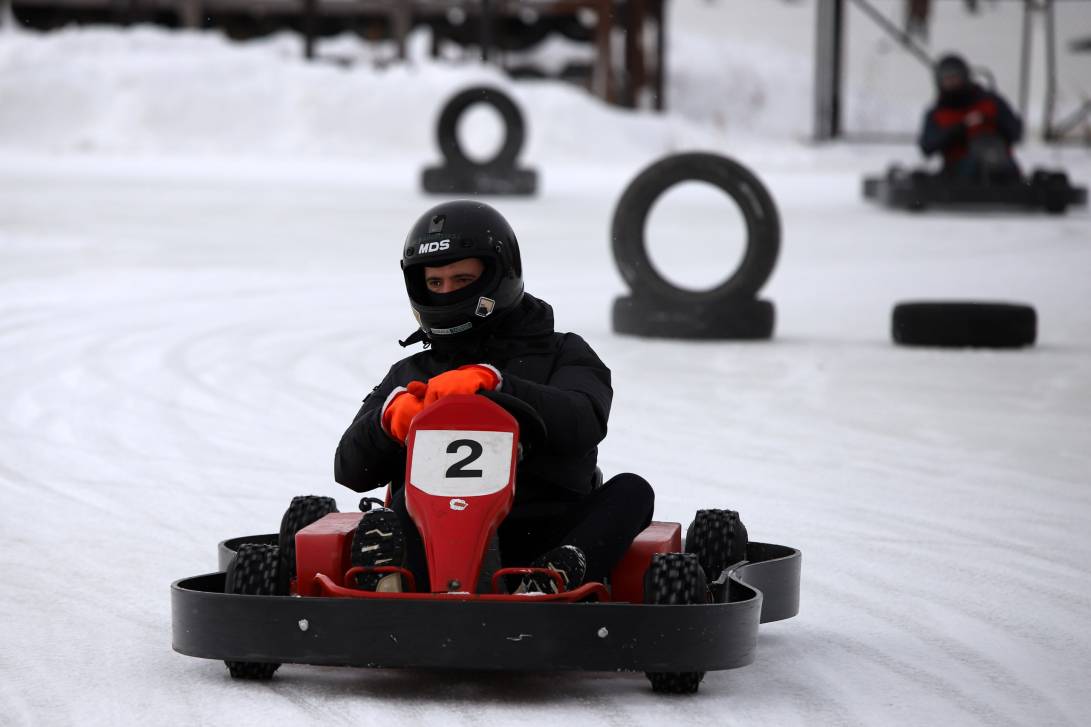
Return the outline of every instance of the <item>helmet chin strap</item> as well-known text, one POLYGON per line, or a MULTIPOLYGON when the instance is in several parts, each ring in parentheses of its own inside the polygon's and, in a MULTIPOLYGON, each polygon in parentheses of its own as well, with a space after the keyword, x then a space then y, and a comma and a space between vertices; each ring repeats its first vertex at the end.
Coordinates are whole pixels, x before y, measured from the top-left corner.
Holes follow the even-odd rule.
POLYGON ((421 328, 419 328, 403 340, 399 339, 398 342, 400 346, 404 348, 419 343, 423 343, 426 347, 430 344, 430 340, 421 328))

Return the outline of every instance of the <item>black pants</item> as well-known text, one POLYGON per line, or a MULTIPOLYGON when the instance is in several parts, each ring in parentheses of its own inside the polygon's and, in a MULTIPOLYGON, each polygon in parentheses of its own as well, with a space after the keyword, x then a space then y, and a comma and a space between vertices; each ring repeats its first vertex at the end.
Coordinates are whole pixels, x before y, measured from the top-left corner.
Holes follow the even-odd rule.
MULTIPOLYGON (((500 556, 503 567, 526 566, 545 553, 559 545, 572 545, 581 549, 588 560, 587 581, 603 581, 626 551, 632 541, 651 521, 654 505, 654 492, 646 479, 631 473, 623 473, 614 477, 587 495, 515 506, 498 530, 500 556)), ((394 493, 390 506, 398 515, 406 535, 406 568, 414 574, 419 590, 428 590, 428 575, 423 543, 416 527, 406 509, 404 487, 394 493)))

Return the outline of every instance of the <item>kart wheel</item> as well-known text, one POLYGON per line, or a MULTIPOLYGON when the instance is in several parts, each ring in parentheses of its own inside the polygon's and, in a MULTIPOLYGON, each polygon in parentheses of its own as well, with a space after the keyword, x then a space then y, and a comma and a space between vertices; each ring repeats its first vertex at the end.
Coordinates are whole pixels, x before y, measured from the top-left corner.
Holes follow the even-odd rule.
POLYGON ((293 498, 282 519, 280 527, 278 541, 280 560, 278 572, 280 579, 278 590, 282 593, 289 593, 290 580, 296 577, 296 559, 295 536, 299 531, 330 513, 338 512, 335 500, 330 497, 307 495, 293 498))
MULTIPOLYGON (((279 550, 277 546, 247 543, 240 546, 226 573, 225 592, 231 594, 254 595, 286 595, 286 591, 280 591, 278 575, 279 565, 279 550)), ((269 680, 281 664, 256 662, 224 661, 232 678, 240 679, 269 680)))
POLYGON ((1066 213, 1069 202, 1069 186, 1067 175, 1063 173, 1051 173, 1045 181, 1044 186, 1044 208, 1048 213, 1058 215, 1066 213))
MULTIPOLYGON (((688 553, 656 553, 645 575, 645 603, 660 605, 702 604, 708 602, 708 591, 704 572, 696 555, 688 553)), ((706 672, 645 672, 655 692, 685 694, 697 692, 706 672)))
POLYGON ((694 554, 697 558, 708 582, 716 580, 725 568, 746 558, 748 538, 746 527, 739 518, 738 512, 730 510, 709 509, 697 511, 695 518, 686 531, 685 552, 694 554))

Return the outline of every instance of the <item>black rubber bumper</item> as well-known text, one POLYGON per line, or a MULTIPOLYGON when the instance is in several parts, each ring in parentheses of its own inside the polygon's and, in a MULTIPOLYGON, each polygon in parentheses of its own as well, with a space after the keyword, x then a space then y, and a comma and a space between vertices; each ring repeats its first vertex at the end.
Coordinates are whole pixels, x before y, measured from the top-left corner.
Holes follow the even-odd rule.
POLYGON ((716 590, 725 602, 702 605, 658 606, 608 603, 592 604, 426 600, 311 598, 225 594, 223 571, 184 579, 171 584, 173 649, 189 656, 220 660, 368 667, 410 667, 476 670, 709 671, 741 667, 753 661, 759 623, 792 617, 798 612, 801 553, 791 547, 751 542, 748 552, 749 561, 728 572, 716 590))
POLYGON ((1063 173, 1037 171, 1025 180, 1017 183, 1000 185, 977 185, 919 171, 911 172, 896 169, 881 177, 866 178, 863 183, 863 196, 888 207, 917 210, 929 207, 1002 207, 1045 210, 1060 213, 1071 207, 1085 206, 1087 202, 1087 188, 1071 185, 1063 173))

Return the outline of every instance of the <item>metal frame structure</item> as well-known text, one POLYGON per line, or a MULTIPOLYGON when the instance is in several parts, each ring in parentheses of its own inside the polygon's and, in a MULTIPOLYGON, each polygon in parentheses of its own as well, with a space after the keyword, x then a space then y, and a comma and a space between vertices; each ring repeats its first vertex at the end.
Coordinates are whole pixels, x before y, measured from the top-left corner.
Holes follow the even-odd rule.
MULTIPOLYGON (((847 21, 846 4, 854 6, 931 72, 933 61, 928 51, 875 7, 869 0, 818 0, 816 23, 813 139, 817 141, 851 138, 857 141, 889 141, 902 135, 878 134, 854 134, 850 137, 844 132, 842 114, 845 29, 847 21)), ((1056 55, 1055 0, 1015 0, 1024 4, 1020 58, 1019 112, 1025 118, 1028 112, 1034 15, 1041 12, 1044 22, 1046 49, 1046 87, 1044 108, 1043 139, 1054 144, 1069 141, 1071 133, 1091 117, 1091 100, 1085 100, 1074 112, 1056 121, 1056 55)))

